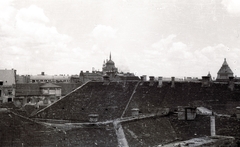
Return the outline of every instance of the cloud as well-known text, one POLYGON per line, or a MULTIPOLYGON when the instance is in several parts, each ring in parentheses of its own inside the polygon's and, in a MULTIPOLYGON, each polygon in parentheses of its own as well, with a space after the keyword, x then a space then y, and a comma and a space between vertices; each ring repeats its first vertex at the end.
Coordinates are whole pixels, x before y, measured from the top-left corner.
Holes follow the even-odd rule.
POLYGON ((240 8, 239 10, 240 6, 240 1, 238 0, 222 0, 221 4, 223 5, 230 14, 234 14, 235 16, 235 14, 240 15, 240 8))
POLYGON ((110 26, 102 25, 100 24, 96 26, 93 30, 91 34, 95 39, 100 40, 105 40, 103 41, 113 38, 117 37, 116 36, 117 29, 115 29, 110 26))
POLYGON ((149 71, 148 75, 152 74, 152 75, 156 74, 164 76, 196 76, 200 77, 207 74, 209 70, 212 74, 212 76, 216 77, 217 72, 220 68, 223 62, 224 58, 227 58, 229 65, 232 69, 235 74, 239 74, 240 64, 240 60, 238 56, 240 53, 240 48, 230 48, 223 44, 217 44, 212 46, 208 46, 198 49, 194 49, 190 46, 180 41, 175 41, 178 39, 177 36, 172 34, 152 44, 150 49, 144 51, 145 57, 144 62, 140 61, 139 65, 143 66, 139 68, 147 68, 150 64, 153 68, 149 71))
POLYGON ((169 35, 167 38, 161 39, 161 40, 157 42, 152 44, 153 49, 154 48, 157 48, 162 49, 170 47, 168 46, 171 45, 172 42, 175 37, 176 39, 176 35, 174 34, 169 35))
MULTIPOLYGON (((68 43, 70 43, 72 39, 70 36, 63 34, 59 33, 55 27, 48 24, 50 21, 41 8, 35 5, 31 5, 30 7, 17 9, 12 6, 12 1, 0 1, 0 19, 3 21, 0 21, 0 41, 1 59, 0 64, 2 69, 3 68, 28 69, 34 71, 43 70, 48 68, 43 65, 50 65, 51 68, 51 63, 59 60, 58 56, 54 56, 58 53, 63 52, 68 50, 68 43), (28 63, 28 66, 24 65, 28 63)), ((70 58, 69 52, 65 54, 65 57, 61 56, 63 58, 70 58)), ((21 71, 25 73, 26 71, 21 71)), ((27 71, 28 73, 32 71, 27 71)))

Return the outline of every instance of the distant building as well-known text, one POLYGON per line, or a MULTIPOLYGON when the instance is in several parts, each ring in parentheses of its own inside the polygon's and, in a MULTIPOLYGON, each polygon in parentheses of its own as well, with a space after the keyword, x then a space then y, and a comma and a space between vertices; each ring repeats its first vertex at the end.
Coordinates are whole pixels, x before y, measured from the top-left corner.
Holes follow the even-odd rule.
POLYGON ((19 106, 23 106, 27 104, 36 105, 41 105, 46 106, 56 101, 69 93, 81 85, 80 83, 75 84, 69 83, 55 83, 57 84, 49 83, 20 83, 16 85, 16 96, 14 100, 15 104, 16 104, 19 106))
POLYGON ((88 81, 102 81, 103 78, 102 77, 103 73, 102 75, 102 72, 97 71, 93 71, 91 72, 87 71, 85 72, 81 71, 79 76, 80 82, 84 83, 88 81))
POLYGON ((15 96, 16 77, 16 70, 12 69, 13 70, 9 70, 5 69, 6 70, 0 70, 0 103, 10 102, 13 101, 13 100, 15 96))
POLYGON ((71 77, 67 75, 53 75, 55 76, 49 75, 45 75, 43 71, 40 75, 30 75, 30 83, 70 83, 70 79, 71 77))
POLYGON ((233 73, 228 64, 226 61, 226 58, 225 58, 223 63, 217 74, 217 78, 216 81, 228 81, 229 79, 229 77, 233 77, 233 73))
POLYGON ((114 63, 111 58, 111 54, 110 52, 109 61, 107 58, 106 62, 104 61, 102 69, 103 74, 112 73, 113 72, 114 73, 118 73, 118 68, 115 67, 115 63, 114 63))
POLYGON ((88 81, 103 81, 103 76, 107 76, 108 77, 110 81, 133 81, 140 80, 139 77, 136 76, 132 73, 119 73, 117 67, 115 67, 115 64, 113 60, 112 59, 111 54, 110 52, 109 59, 109 60, 107 59, 103 61, 102 71, 94 71, 94 70, 91 72, 87 71, 85 72, 81 71, 79 76, 80 82, 85 83, 88 81))

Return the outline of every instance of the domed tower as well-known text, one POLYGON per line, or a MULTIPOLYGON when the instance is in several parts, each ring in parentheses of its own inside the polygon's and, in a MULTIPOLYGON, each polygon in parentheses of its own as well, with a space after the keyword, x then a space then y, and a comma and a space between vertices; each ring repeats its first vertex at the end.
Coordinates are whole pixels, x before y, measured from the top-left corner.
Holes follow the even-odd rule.
POLYGON ((108 72, 114 72, 114 73, 118 72, 118 70, 115 66, 115 64, 112 60, 111 58, 111 54, 110 52, 109 60, 106 61, 105 66, 103 66, 102 70, 104 75, 105 74, 108 72))
POLYGON ((217 79, 215 80, 220 81, 228 81, 229 79, 229 77, 233 77, 233 73, 228 64, 226 61, 226 58, 225 58, 221 68, 220 69, 217 74, 218 74, 217 77, 217 79))

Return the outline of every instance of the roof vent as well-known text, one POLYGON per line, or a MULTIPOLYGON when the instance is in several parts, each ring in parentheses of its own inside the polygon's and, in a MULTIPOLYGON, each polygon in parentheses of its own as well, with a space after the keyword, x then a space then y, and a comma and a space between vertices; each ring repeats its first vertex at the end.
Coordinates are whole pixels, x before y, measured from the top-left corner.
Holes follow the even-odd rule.
POLYGON ((132 116, 134 117, 138 117, 139 115, 139 109, 138 108, 134 108, 130 110, 132 111, 132 116))
POLYGON ((97 122, 98 120, 99 115, 97 114, 90 114, 88 115, 89 117, 89 122, 97 122))

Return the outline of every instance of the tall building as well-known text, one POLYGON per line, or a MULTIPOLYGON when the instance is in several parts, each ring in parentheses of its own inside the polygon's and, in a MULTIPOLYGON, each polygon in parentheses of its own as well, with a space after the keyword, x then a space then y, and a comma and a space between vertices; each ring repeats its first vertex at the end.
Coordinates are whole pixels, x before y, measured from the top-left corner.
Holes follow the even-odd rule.
POLYGON ((217 74, 217 78, 216 81, 228 81, 229 79, 229 77, 233 77, 233 73, 228 64, 226 60, 226 58, 224 58, 224 61, 222 65, 217 74))
POLYGON ((0 103, 11 102, 15 96, 16 77, 16 70, 12 69, 13 70, 9 70, 5 69, 6 70, 0 70, 0 103))

